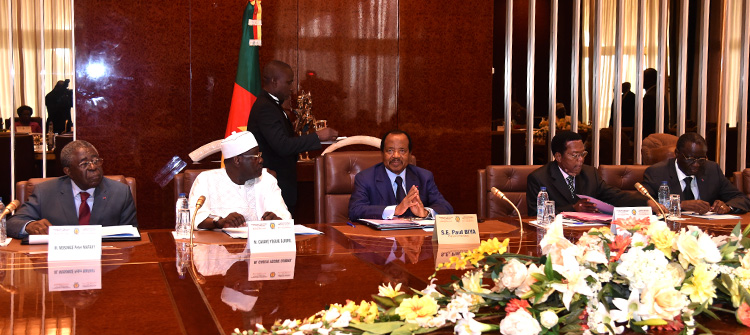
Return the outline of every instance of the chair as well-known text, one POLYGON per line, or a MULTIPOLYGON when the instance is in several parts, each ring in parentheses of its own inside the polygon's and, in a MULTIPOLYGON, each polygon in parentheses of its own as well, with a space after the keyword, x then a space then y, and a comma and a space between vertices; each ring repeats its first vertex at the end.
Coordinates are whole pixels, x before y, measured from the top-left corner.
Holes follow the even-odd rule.
MULTIPOLYGON (((35 162, 33 140, 32 136, 28 134, 16 134, 15 139, 15 177, 15 181, 24 181, 34 177, 35 170, 35 162)), ((5 203, 10 202, 12 190, 10 157, 11 139, 10 133, 0 133, 0 153, 3 163, 0 163, 0 195, 5 203)))
POLYGON ((598 169, 602 179, 609 185, 631 193, 639 193, 634 186, 636 182, 642 182, 645 171, 649 166, 647 165, 600 165, 598 169))
POLYGON ((541 167, 541 165, 491 165, 483 169, 478 169, 478 195, 477 199, 478 207, 478 218, 484 219, 515 215, 513 208, 505 201, 489 194, 489 190, 493 187, 499 188, 518 208, 522 216, 528 215, 527 211, 526 196, 526 189, 527 177, 535 170, 541 167))
POLYGON ((184 193, 189 196, 190 191, 195 180, 200 173, 209 169, 188 169, 181 173, 176 174, 173 180, 174 182, 174 202, 176 203, 178 197, 180 193, 184 193))
MULTIPOLYGON (((381 151, 345 151, 343 152, 330 152, 315 159, 314 201, 315 205, 315 223, 347 222, 348 218, 348 211, 349 201, 354 185, 354 179, 357 173, 382 161, 381 151)), ((412 155, 409 163, 416 166, 416 157, 412 155)))
POLYGON ((734 182, 736 186, 740 191, 744 193, 750 198, 750 168, 747 168, 742 171, 738 171, 734 172, 734 182))
MULTIPOLYGON (((602 128, 600 131, 600 156, 599 160, 600 164, 614 164, 614 128, 602 128)), ((620 139, 621 147, 621 151, 620 160, 621 164, 633 164, 633 145, 628 134, 628 129, 621 129, 620 139)))
POLYGON ((661 133, 654 133, 645 138, 642 143, 641 154, 642 152, 642 165, 652 165, 667 159, 676 158, 674 153, 678 137, 674 135, 661 133))
MULTIPOLYGON (((35 185, 57 178, 58 177, 52 177, 48 178, 32 178, 27 181, 20 181, 16 183, 16 199, 20 201, 22 204, 27 201, 29 197, 33 192, 35 185)), ((136 180, 132 177, 126 177, 122 175, 106 175, 105 177, 111 180, 120 182, 127 185, 131 192, 133 198, 134 204, 137 204, 136 199, 136 180)))

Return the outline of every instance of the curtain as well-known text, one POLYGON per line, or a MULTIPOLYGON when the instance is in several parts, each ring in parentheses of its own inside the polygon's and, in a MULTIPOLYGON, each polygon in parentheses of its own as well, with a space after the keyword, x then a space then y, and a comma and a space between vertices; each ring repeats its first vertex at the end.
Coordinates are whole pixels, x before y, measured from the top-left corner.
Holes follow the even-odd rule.
POLYGON ((744 12, 742 1, 729 1, 726 20, 729 20, 729 30, 724 32, 724 39, 723 43, 729 43, 727 59, 727 66, 728 76, 727 81, 720 86, 727 91, 727 122, 730 128, 738 126, 738 115, 740 111, 739 106, 741 53, 742 49, 742 37, 743 19, 742 15, 744 12))
POLYGON ((15 113, 16 108, 22 105, 30 105, 34 110, 34 116, 42 116, 42 111, 47 110, 44 106, 44 97, 54 86, 58 80, 71 79, 73 74, 72 45, 72 23, 71 18, 72 0, 0 0, 0 53, 0 114, 4 120, 15 113))

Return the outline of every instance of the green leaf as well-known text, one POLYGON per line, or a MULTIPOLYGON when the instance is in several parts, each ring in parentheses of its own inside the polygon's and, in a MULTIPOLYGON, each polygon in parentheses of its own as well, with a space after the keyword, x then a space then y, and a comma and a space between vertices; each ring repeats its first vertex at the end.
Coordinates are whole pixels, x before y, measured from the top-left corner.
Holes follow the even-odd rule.
POLYGON ((420 329, 419 325, 412 323, 405 323, 405 324, 398 328, 392 331, 391 335, 410 335, 414 333, 416 331, 420 329))
POLYGON ((639 321, 633 322, 632 324, 640 326, 661 326, 669 324, 665 321, 665 320, 657 318, 653 318, 655 319, 650 319, 639 321))
POLYGON ((393 299, 387 297, 383 297, 378 295, 372 295, 373 300, 379 305, 384 307, 387 308, 394 307, 397 306, 395 305, 393 299))
POLYGON ((541 282, 547 281, 547 277, 544 275, 540 273, 532 273, 531 276, 538 281, 541 282))
POLYGON ((380 335, 390 333, 404 325, 404 321, 395 321, 391 322, 384 322, 368 324, 358 324, 350 323, 350 327, 358 329, 367 332, 380 335))
POLYGON ((739 237, 742 231, 741 225, 739 221, 738 223, 733 229, 731 233, 732 236, 736 236, 739 237))
POLYGON ((554 274, 553 276, 554 271, 553 270, 551 257, 547 257, 544 270, 545 275, 548 279, 553 280, 554 278, 554 274))

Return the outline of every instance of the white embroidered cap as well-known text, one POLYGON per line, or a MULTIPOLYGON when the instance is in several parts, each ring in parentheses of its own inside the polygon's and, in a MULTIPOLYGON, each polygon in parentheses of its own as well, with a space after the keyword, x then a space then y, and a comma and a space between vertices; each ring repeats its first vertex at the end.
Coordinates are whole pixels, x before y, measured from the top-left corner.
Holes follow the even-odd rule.
POLYGON ((229 136, 221 142, 221 149, 224 159, 234 157, 243 153, 258 146, 257 141, 252 133, 247 131, 240 132, 234 132, 229 136))

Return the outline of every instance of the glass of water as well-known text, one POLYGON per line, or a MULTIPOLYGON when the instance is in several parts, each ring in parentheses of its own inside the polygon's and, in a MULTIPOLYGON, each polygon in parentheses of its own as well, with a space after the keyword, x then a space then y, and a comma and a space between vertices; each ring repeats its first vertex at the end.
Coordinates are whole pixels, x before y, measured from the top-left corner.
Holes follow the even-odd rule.
POLYGON ((681 217, 681 213, 680 196, 679 194, 670 194, 669 208, 669 215, 673 218, 679 218, 681 217))
POLYGON ((548 225, 552 223, 554 221, 555 217, 555 202, 553 201, 545 201, 544 208, 545 223, 548 225))

